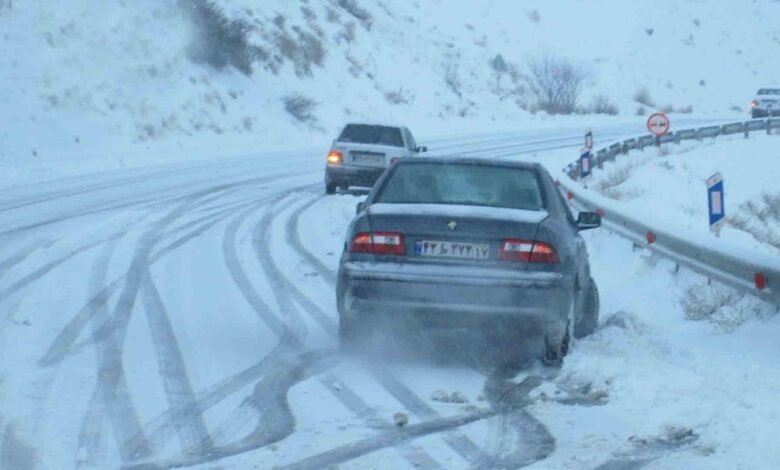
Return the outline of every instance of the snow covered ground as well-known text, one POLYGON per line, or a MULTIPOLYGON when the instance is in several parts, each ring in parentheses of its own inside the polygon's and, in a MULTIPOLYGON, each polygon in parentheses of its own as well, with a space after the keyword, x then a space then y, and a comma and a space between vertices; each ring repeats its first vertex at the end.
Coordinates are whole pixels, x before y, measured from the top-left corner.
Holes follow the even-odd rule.
MULTIPOLYGON (((290 154, 284 159, 240 159, 229 168, 219 162, 99 176, 0 193, 0 344, 4 344, 0 362, 0 463, 9 468, 92 468, 193 466, 197 468, 323 468, 334 463, 346 468, 494 468, 498 466, 548 468, 769 468, 780 459, 772 434, 780 409, 774 399, 780 389, 776 368, 778 321, 773 309, 742 299, 723 307, 741 318, 726 331, 721 323, 690 321, 690 289, 707 290, 706 280, 680 272, 604 230, 587 235, 594 275, 602 292, 602 325, 593 336, 577 343, 560 372, 535 365, 512 377, 469 352, 354 358, 337 353, 333 276, 347 224, 361 195, 322 197, 320 156, 290 154), (457 392, 466 400, 441 401, 457 392)), ((473 154, 546 159, 545 148, 580 145, 580 132, 484 137, 440 143, 431 152, 450 152, 449 145, 473 154)), ((636 128, 595 128, 597 135, 632 136, 636 128)))
POLYGON ((718 172, 724 177, 725 207, 728 220, 721 232, 721 239, 747 250, 763 252, 772 256, 780 256, 780 189, 777 183, 780 179, 780 160, 776 157, 780 151, 780 136, 754 133, 749 140, 739 137, 708 139, 703 142, 687 142, 681 145, 667 144, 660 148, 648 148, 643 151, 632 151, 627 155, 618 157, 615 162, 605 164, 603 170, 595 170, 589 187, 606 196, 619 201, 621 207, 641 218, 702 237, 710 237, 706 185, 706 179, 718 172))
MULTIPOLYGON (((512 375, 469 348, 380 351, 376 356, 346 357, 337 351, 334 272, 359 193, 322 197, 323 155, 337 128, 350 119, 408 123, 431 154, 530 159, 544 163, 554 175, 575 158, 585 129, 593 128, 597 147, 643 133, 645 116, 654 109, 670 109, 675 130, 744 118, 753 92, 780 74, 780 3, 771 0, 666 2, 502 0, 475 2, 375 0, 310 2, 229 0, 206 2, 73 0, 60 9, 47 0, 0 1, 0 395, 0 468, 31 468, 348 468, 775 468, 780 459, 773 432, 780 415, 778 362, 780 321, 775 308, 722 289, 658 259, 605 230, 586 233, 594 276, 601 290, 602 320, 596 334, 577 343, 560 371, 532 365, 512 375), (608 98, 620 113, 553 116, 537 110, 529 65, 540 56, 569 59, 589 75, 579 107, 586 113, 599 95, 608 98)), ((702 180, 716 170, 725 174, 730 222, 721 236, 772 256, 778 255, 776 199, 762 197, 778 178, 774 136, 688 147, 663 156, 651 149, 619 160, 591 183, 626 180, 603 189, 636 210, 706 236, 702 180), (669 210, 654 211, 653 202, 662 201, 669 210)))
POLYGON ((367 0, 337 0, 317 2, 214 0, 215 14, 182 6, 202 1, 147 0, 131 2, 71 0, 66 8, 53 8, 48 0, 2 1, 0 7, 0 187, 95 172, 173 162, 324 147, 346 120, 401 121, 425 138, 558 127, 582 127, 606 124, 609 116, 551 116, 533 110, 537 105, 530 75, 530 63, 538 57, 559 57, 580 65, 589 77, 580 104, 586 111, 600 94, 616 105, 623 119, 655 110, 692 111, 697 115, 744 117, 752 94, 780 74, 780 31, 775 20, 780 14, 780 3, 767 0, 736 2, 724 0, 643 3, 607 0, 601 2, 493 0, 478 2, 367 0))

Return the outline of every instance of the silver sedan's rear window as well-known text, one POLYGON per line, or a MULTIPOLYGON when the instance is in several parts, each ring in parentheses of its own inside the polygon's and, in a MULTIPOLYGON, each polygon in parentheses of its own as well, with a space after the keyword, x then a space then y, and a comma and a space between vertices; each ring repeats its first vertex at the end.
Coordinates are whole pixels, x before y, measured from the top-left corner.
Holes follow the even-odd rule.
POLYGON ((404 143, 400 129, 396 127, 374 125, 354 124, 350 124, 346 126, 337 140, 340 142, 370 144, 384 145, 388 146, 403 147, 404 143))
POLYGON ((418 203, 470 205, 531 210, 541 210, 545 207, 536 172, 530 169, 475 164, 425 163, 415 164, 399 164, 387 179, 375 201, 382 203, 418 203))

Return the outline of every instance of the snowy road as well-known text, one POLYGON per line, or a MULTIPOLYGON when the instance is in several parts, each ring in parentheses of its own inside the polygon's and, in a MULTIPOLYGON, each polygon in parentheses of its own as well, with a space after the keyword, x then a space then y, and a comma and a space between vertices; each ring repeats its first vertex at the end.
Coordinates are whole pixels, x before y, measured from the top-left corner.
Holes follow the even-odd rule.
MULTIPOLYGON (((735 338, 716 335, 707 325, 685 322, 674 293, 677 284, 697 282, 693 275, 671 273, 669 268, 604 230, 588 237, 595 278, 601 284, 604 325, 593 337, 579 342, 561 371, 533 367, 513 377, 467 355, 437 362, 350 358, 337 354, 334 276, 346 226, 360 195, 322 196, 323 155, 287 153, 91 176, 0 192, 0 468, 163 468, 193 466, 228 468, 367 468, 631 468, 685 462, 718 466, 711 458, 723 429, 701 437, 702 426, 723 403, 733 402, 745 364, 752 364, 747 375, 766 377, 755 355, 777 356, 772 336, 757 330, 743 333, 768 346, 748 356, 731 357, 727 353, 735 338), (701 406, 691 395, 719 386, 701 406), (645 406, 656 406, 660 417, 646 420, 642 415, 645 406), (396 427, 397 412, 408 416, 408 425, 396 427), (442 390, 456 400, 435 400, 442 390), (685 347, 698 340, 695 353, 685 347), (732 389, 719 381, 733 379, 732 389), (715 369, 710 359, 722 359, 715 369)), ((581 131, 570 130, 430 141, 431 154, 546 158, 542 151, 581 146, 581 131)), ((770 398, 780 390, 779 379, 765 379, 764 391, 754 395, 747 412, 726 413, 724 428, 739 427, 739 418, 776 406, 770 398)), ((603 143, 638 133, 636 126, 594 128, 603 143)), ((737 440, 727 438, 737 456, 744 451, 737 440)), ((561 168, 565 162, 551 161, 550 168, 561 168)))

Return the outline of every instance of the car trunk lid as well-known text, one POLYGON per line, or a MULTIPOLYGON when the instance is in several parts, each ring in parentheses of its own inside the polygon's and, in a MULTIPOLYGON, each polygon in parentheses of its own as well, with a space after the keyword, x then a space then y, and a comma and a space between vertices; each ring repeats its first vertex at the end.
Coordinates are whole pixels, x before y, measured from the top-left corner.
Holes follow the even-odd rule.
MULTIPOLYGON (((500 264, 508 262, 500 260, 501 242, 508 239, 534 241, 541 223, 548 217, 548 212, 516 209, 444 204, 387 204, 379 203, 369 206, 367 214, 372 232, 389 232, 402 234, 404 239, 404 262, 422 263, 479 264, 500 264)), ((511 262, 514 267, 525 267, 528 262, 511 262)))

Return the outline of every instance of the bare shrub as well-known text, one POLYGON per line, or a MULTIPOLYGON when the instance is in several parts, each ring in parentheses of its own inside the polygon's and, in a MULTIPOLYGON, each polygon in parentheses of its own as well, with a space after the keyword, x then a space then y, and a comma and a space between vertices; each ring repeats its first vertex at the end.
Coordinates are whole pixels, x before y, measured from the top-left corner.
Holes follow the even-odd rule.
POLYGON ((527 17, 533 22, 538 24, 539 23, 541 18, 539 13, 538 10, 534 10, 526 12, 527 17))
POLYGON ((364 69, 364 65, 360 63, 358 59, 348 54, 347 53, 346 58, 350 65, 348 69, 349 72, 353 77, 358 78, 364 69))
POLYGON ((318 120, 313 113, 319 103, 301 94, 287 95, 283 99, 285 110, 297 120, 300 122, 309 124, 314 123, 318 120))
POLYGON ((459 74, 459 70, 457 64, 453 62, 448 62, 445 66, 445 72, 444 79, 445 83, 450 90, 460 98, 462 97, 461 90, 461 82, 459 74))
POLYGON ((307 21, 312 22, 317 20, 317 16, 311 8, 309 7, 303 6, 305 7, 301 7, 301 11, 304 17, 307 21))
POLYGON ((641 106, 637 108, 636 115, 641 116, 642 116, 646 115, 646 111, 647 112, 644 106, 641 106))
POLYGON ((326 20, 331 23, 339 23, 340 21, 340 17, 337 11, 330 7, 326 7, 326 20))
POLYGON ((633 172, 633 167, 627 166, 609 172, 606 177, 602 178, 597 184, 597 190, 602 193, 606 190, 617 187, 629 180, 633 172))
POLYGON ((740 205, 738 210, 735 216, 729 217, 728 221, 730 225, 737 229, 750 233, 755 239, 762 243, 768 244, 780 250, 780 192, 776 193, 763 193, 758 201, 749 201, 740 205))
POLYGON ((281 56, 291 61, 294 65, 295 71, 298 76, 312 76, 312 65, 321 66, 324 62, 326 52, 321 40, 317 36, 295 27, 297 37, 295 38, 286 31, 282 29, 274 33, 273 39, 281 56))
POLYGON ((641 196, 642 192, 637 189, 629 189, 620 187, 632 177, 634 169, 633 164, 610 171, 607 175, 596 182, 595 187, 596 191, 608 198, 616 200, 622 200, 627 201, 641 196))
POLYGON ((387 92, 384 94, 385 98, 389 103, 397 105, 404 104, 410 104, 414 102, 415 96, 408 91, 402 87, 395 91, 387 92))
POLYGON ((229 20, 218 6, 210 0, 179 0, 179 4, 183 7, 194 26, 194 33, 187 50, 188 57, 195 63, 208 65, 218 70, 231 66, 247 75, 251 75, 253 63, 258 60, 263 60, 267 59, 267 54, 262 48, 252 45, 247 37, 253 28, 247 22, 240 20, 229 20))
POLYGON ((347 43, 351 43, 355 40, 356 36, 356 27, 354 21, 349 21, 343 25, 343 30, 340 31, 337 36, 337 40, 339 43, 342 39, 347 43))
POLYGON ((671 113, 675 110, 674 109, 672 105, 665 105, 660 108, 660 110, 661 112, 666 113, 671 113))
POLYGON ((680 302, 687 319, 695 321, 708 321, 727 331, 732 330, 750 318, 757 317, 766 317, 763 306, 755 302, 745 301, 745 295, 725 286, 720 285, 716 287, 705 284, 689 286, 680 298, 680 302))
POLYGON ((649 91, 645 88, 641 88, 634 93, 633 97, 634 101, 635 101, 643 105, 651 108, 655 108, 656 106, 654 101, 651 97, 649 91))
POLYGON ((547 55, 531 60, 530 65, 532 80, 539 102, 539 108, 553 114, 570 114, 576 111, 580 94, 589 75, 582 66, 563 58, 547 55))
POLYGON ((370 31, 373 21, 373 19, 370 13, 366 10, 359 6, 355 0, 337 0, 337 5, 343 9, 352 16, 361 22, 366 29, 370 31))
POLYGON ((738 112, 742 112, 743 110, 744 109, 740 106, 736 105, 732 105, 730 108, 731 111, 738 112))
POLYGON ((687 105, 689 106, 681 107, 676 109, 675 112, 682 114, 689 114, 693 113, 693 109, 692 105, 687 105))
POLYGON ((597 95, 593 100, 590 109, 590 113, 600 114, 615 115, 619 114, 619 108, 604 95, 597 95))

